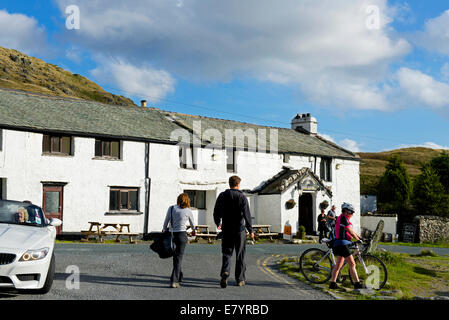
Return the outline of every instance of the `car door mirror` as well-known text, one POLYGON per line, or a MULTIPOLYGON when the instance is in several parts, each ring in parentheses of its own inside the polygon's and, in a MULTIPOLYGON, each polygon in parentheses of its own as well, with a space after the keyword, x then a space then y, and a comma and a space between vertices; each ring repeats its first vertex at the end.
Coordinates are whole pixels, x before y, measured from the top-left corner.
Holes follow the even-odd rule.
POLYGON ((62 225, 62 221, 59 219, 55 218, 51 218, 49 222, 49 225, 56 227, 58 227, 62 225))

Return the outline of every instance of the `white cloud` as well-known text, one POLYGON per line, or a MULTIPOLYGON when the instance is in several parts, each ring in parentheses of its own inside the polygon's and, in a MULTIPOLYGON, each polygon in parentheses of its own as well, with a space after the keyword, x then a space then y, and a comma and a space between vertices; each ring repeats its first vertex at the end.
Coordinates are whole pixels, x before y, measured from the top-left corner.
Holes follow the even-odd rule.
POLYGON ((90 71, 93 77, 103 83, 108 83, 116 87, 120 90, 127 93, 128 95, 137 96, 148 99, 149 101, 156 102, 163 98, 169 93, 174 91, 175 81, 171 75, 164 71, 155 69, 150 66, 146 65, 139 67, 133 65, 120 59, 110 59, 102 57, 97 57, 96 60, 99 61, 99 66, 95 69, 90 71))
POLYGON ((431 51, 438 52, 444 54, 449 55, 449 10, 443 12, 440 16, 433 19, 429 19, 426 23, 423 31, 419 32, 414 35, 415 41, 417 44, 431 51))
POLYGON ((442 150, 440 149, 449 150, 449 146, 444 146, 437 144, 433 142, 424 142, 426 143, 411 145, 402 144, 397 148, 404 148, 419 147, 423 147, 433 149, 437 149, 442 150))
MULTIPOLYGON (((102 1, 82 0, 76 2, 80 8, 82 29, 65 34, 68 41, 84 46, 96 54, 101 53, 128 61, 134 65, 149 64, 178 77, 193 81, 230 81, 237 77, 249 78, 278 83, 300 86, 306 97, 313 101, 330 107, 386 110, 392 107, 387 100, 383 83, 389 75, 389 64, 407 54, 411 48, 406 40, 394 36, 389 26, 398 10, 388 6, 387 0, 337 0, 333 1, 295 0, 286 0, 279 2, 268 0, 241 0, 140 1, 134 0, 126 1, 110 0, 106 7, 102 1), (379 7, 379 28, 374 30, 367 27, 368 14, 366 10, 368 5, 379 7)), ((73 0, 57 0, 62 12, 73 0)))
POLYGON ((338 145, 342 147, 343 148, 355 153, 361 151, 362 143, 359 143, 354 140, 346 138, 338 142, 331 136, 327 134, 325 134, 319 133, 318 135, 325 139, 338 145))
POLYGON ((449 84, 435 80, 434 78, 419 71, 406 68, 402 68, 395 74, 401 91, 410 104, 417 105, 423 105, 437 109, 449 109, 449 84))
POLYGON ((46 32, 44 28, 38 24, 38 23, 35 19, 22 14, 9 13, 5 10, 0 10, 0 46, 6 47, 6 48, 18 50, 25 53, 30 54, 44 53, 47 49, 46 44, 46 32))
POLYGON ((340 144, 341 146, 346 149, 353 152, 360 152, 361 150, 361 144, 360 144, 353 140, 349 139, 345 139, 340 142, 340 144))

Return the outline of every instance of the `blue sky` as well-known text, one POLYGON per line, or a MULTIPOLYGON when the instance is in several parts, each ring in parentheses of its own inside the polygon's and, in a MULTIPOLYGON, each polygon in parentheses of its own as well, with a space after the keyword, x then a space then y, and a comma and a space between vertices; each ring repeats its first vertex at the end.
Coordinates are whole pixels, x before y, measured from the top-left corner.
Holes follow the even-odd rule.
POLYGON ((318 130, 320 134, 353 151, 374 152, 408 146, 449 147, 449 2, 443 0, 423 1, 352 0, 316 1, 287 0, 280 2, 267 0, 225 1, 215 0, 103 1, 67 0, 31 1, 0 1, 0 46, 16 49, 85 76, 96 82, 108 91, 130 97, 138 104, 141 99, 148 99, 149 105, 163 109, 287 128, 296 113, 311 113, 318 121, 318 130), (72 30, 66 28, 66 8, 72 4, 79 8, 80 28, 72 30), (378 11, 367 10, 371 6, 378 11))

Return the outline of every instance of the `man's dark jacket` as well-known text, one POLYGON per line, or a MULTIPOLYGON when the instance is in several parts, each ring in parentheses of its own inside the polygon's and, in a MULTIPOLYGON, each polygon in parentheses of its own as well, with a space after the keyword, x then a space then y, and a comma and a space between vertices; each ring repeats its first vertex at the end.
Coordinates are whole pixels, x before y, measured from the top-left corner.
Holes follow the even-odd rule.
POLYGON ((233 233, 245 231, 245 227, 251 234, 253 232, 251 220, 251 216, 247 198, 239 189, 228 189, 221 193, 217 198, 214 210, 214 220, 216 225, 219 226, 221 221, 222 227, 222 231, 225 233, 233 233))

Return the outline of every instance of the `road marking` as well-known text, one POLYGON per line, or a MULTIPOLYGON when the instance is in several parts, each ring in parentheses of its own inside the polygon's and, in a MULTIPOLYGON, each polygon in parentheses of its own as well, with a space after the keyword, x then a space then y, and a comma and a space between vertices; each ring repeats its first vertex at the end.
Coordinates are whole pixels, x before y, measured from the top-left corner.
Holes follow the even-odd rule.
POLYGON ((262 263, 260 258, 257 261, 258 268, 263 272, 275 280, 281 283, 282 284, 286 284, 290 290, 291 290, 296 293, 294 294, 299 294, 303 296, 305 292, 297 287, 297 284, 293 283, 285 278, 277 274, 271 270, 272 269, 267 266, 268 259, 269 260, 274 257, 278 257, 281 255, 272 255, 266 258, 265 258, 263 262, 262 263))

